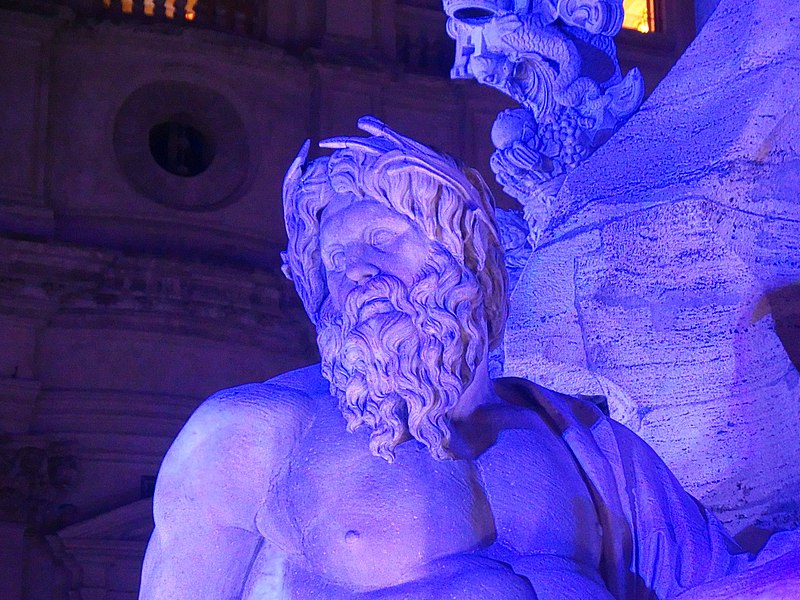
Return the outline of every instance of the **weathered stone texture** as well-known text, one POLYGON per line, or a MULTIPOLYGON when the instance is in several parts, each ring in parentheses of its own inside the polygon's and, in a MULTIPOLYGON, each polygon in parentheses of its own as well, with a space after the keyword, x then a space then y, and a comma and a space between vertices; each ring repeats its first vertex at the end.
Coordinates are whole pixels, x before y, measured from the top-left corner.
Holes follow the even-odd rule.
POLYGON ((545 381, 544 366, 559 365, 565 377, 555 383, 575 392, 572 371, 584 371, 585 393, 602 393, 604 379, 621 387, 622 396, 611 398, 611 411, 653 445, 688 489, 720 514, 734 532, 750 524, 777 526, 796 524, 800 518, 800 435, 800 390, 797 367, 800 260, 800 179, 798 175, 800 120, 800 8, 768 0, 747 2, 723 1, 686 54, 629 123, 568 179, 562 192, 578 211, 558 231, 553 241, 535 252, 514 294, 506 348, 510 372, 545 381))

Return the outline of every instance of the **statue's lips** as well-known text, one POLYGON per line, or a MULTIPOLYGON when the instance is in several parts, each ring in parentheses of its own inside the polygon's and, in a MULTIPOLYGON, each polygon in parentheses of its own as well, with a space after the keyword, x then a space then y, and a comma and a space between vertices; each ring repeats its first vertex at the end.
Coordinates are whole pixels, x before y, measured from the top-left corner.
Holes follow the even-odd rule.
POLYGON ((380 297, 369 301, 363 305, 361 307, 359 311, 359 321, 364 322, 377 316, 387 313, 396 312, 395 306, 386 298, 380 297))

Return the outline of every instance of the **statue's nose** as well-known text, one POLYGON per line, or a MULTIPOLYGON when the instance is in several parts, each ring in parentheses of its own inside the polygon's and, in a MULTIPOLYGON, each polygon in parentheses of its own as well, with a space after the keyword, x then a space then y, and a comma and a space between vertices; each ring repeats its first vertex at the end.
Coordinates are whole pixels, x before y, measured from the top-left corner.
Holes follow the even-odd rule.
POLYGON ((348 258, 346 269, 346 277, 357 285, 362 285, 377 275, 380 271, 378 267, 362 256, 358 256, 348 258))

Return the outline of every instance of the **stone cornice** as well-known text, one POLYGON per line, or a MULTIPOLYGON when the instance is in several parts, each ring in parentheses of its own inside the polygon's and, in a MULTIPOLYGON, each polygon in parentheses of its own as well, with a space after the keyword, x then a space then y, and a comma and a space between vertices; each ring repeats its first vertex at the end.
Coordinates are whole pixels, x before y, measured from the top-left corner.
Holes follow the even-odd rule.
POLYGON ((134 547, 138 548, 140 543, 146 541, 153 526, 152 505, 152 497, 131 503, 94 517, 82 522, 71 525, 60 530, 57 535, 68 546, 78 546, 81 541, 88 546, 91 542, 100 543, 107 542, 112 540, 131 543, 134 547))
POLYGON ((291 324, 303 331, 306 321, 291 285, 278 274, 264 269, 205 263, 104 249, 81 247, 61 243, 16 240, 0 237, 0 254, 5 258, 0 264, 0 312, 24 318, 69 320, 71 315, 115 318, 116 323, 136 329, 146 329, 154 325, 185 334, 226 338, 228 329, 231 334, 254 336, 254 343, 264 337, 280 336, 283 346, 301 352, 313 342, 302 335, 290 340, 280 334, 291 324))

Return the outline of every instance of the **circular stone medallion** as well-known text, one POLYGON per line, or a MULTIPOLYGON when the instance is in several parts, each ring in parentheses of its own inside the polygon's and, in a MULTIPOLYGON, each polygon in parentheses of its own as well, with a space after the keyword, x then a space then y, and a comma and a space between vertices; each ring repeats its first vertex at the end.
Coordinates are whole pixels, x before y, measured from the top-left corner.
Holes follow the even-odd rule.
POLYGON ((212 89, 186 82, 160 81, 146 84, 135 91, 127 98, 118 112, 114 126, 113 144, 118 161, 124 173, 137 191, 155 202, 181 210, 213 210, 232 203, 244 193, 251 168, 251 153, 244 125, 236 110, 226 98, 212 89))

